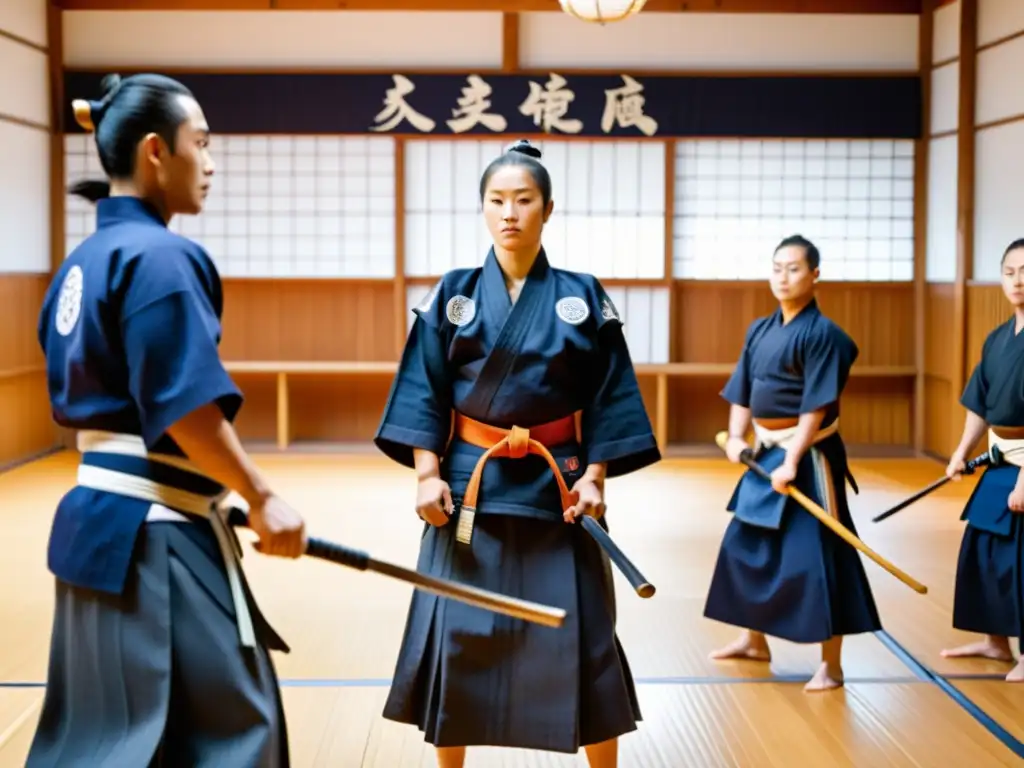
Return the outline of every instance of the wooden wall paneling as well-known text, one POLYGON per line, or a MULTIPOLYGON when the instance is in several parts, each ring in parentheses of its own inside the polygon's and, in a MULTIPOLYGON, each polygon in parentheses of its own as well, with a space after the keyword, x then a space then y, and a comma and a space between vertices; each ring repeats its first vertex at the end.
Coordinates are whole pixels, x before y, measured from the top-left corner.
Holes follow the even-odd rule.
POLYGON ((396 362, 400 354, 395 342, 404 336, 404 322, 397 316, 394 280, 253 280, 225 278, 224 283, 225 307, 221 353, 247 400, 236 424, 241 438, 252 441, 276 441, 282 449, 290 442, 348 442, 369 440, 377 424, 391 381, 391 373, 371 371, 365 375, 339 375, 333 372, 287 372, 278 370, 282 361, 327 363, 360 362, 371 363, 396 362), (237 371, 235 363, 249 363, 258 370, 237 371), (284 412, 285 420, 278 419, 279 406, 284 412))
POLYGON ((919 16, 918 64, 921 75, 921 138, 915 142, 914 167, 914 336, 916 369, 913 403, 913 445, 915 452, 922 453, 925 449, 926 394, 925 367, 926 344, 928 335, 925 315, 927 266, 928 198, 929 181, 928 176, 931 125, 931 85, 932 55, 934 32, 934 13, 926 1, 923 11, 919 16))
MULTIPOLYGON (((676 281, 677 314, 676 343, 673 359, 682 362, 717 363, 734 363, 739 354, 747 328, 754 318, 772 313, 778 305, 765 281, 676 281)), ((860 347, 858 366, 913 367, 915 362, 914 337, 909 331, 913 326, 913 299, 914 287, 912 283, 854 282, 819 283, 817 298, 822 311, 844 328, 860 347)))
POLYGON ((304 374, 288 376, 291 401, 292 440, 299 443, 365 443, 371 440, 383 412, 393 375, 385 374, 340 377, 331 375, 304 374))
POLYGON ((0 371, 0 418, 5 426, 0 435, 0 470, 6 469, 50 452, 57 447, 57 430, 52 422, 49 400, 47 392, 45 371, 37 368, 18 371, 0 371))
POLYGON ((954 348, 952 342, 955 324, 954 311, 954 283, 927 283, 925 292, 924 315, 926 328, 923 365, 924 393, 924 419, 923 452, 941 458, 949 456, 950 446, 954 445, 963 423, 963 413, 957 414, 950 403, 959 398, 953 395, 954 348))
POLYGON ((859 449, 870 447, 875 450, 886 448, 909 450, 913 444, 913 398, 915 383, 913 376, 897 376, 893 377, 852 377, 841 400, 841 427, 844 440, 849 446, 859 449))
POLYGON ((926 375, 925 380, 925 453, 945 462, 951 453, 950 445, 955 447, 964 423, 964 415, 962 409, 958 412, 949 404, 958 400, 958 393, 954 394, 951 383, 948 378, 926 375))
POLYGON ((924 363, 925 377, 944 379, 951 382, 953 377, 954 361, 953 346, 951 342, 954 332, 954 316, 953 312, 954 294, 954 285, 950 283, 928 283, 926 293, 925 314, 928 331, 925 348, 924 363))
POLYGON ((0 420, 5 426, 0 432, 0 469, 51 450, 56 446, 57 432, 51 417, 43 356, 37 341, 37 323, 42 301, 49 283, 49 274, 0 274, 0 367, 0 420))
MULTIPOLYGON (((841 400, 841 419, 844 441, 855 450, 870 449, 873 453, 886 449, 909 451, 912 446, 912 412, 914 377, 910 374, 904 376, 852 377, 841 400)), ((711 445, 717 432, 727 427, 729 406, 720 395, 728 374, 670 378, 669 389, 672 406, 668 433, 670 444, 711 445)))
POLYGON ((0 328, 4 329, 0 337, 0 371, 7 372, 44 369, 44 360, 37 339, 37 328, 40 309, 51 278, 46 274, 0 273, 0 328))
POLYGON ((393 280, 321 279, 292 279, 272 280, 225 278, 223 282, 225 302, 221 351, 224 360, 235 361, 397 361, 393 280))
MULTIPOLYGON (((237 417, 234 425, 241 440, 248 442, 275 442, 278 438, 278 391, 276 374, 235 372, 228 369, 236 384, 243 391, 244 403, 237 417)), ((285 429, 288 436, 292 434, 287 423, 285 429)))
POLYGON ((968 284, 966 291, 966 304, 965 363, 963 371, 964 381, 968 378, 981 356, 982 346, 987 336, 998 326, 1008 321, 1013 312, 1007 300, 1000 284, 968 284))
MULTIPOLYGON (((753 318, 771 312, 772 298, 763 283, 716 281, 676 280, 673 286, 671 303, 673 308, 670 336, 670 358, 672 362, 734 364, 741 350, 746 328, 753 318)), ((718 395, 729 374, 712 374, 698 377, 673 377, 668 384, 669 413, 668 442, 681 444, 708 443, 728 422, 728 404, 718 395)))
MULTIPOLYGON (((957 257, 953 304, 953 362, 950 382, 952 396, 948 402, 954 414, 951 418, 952 424, 962 424, 963 414, 958 400, 965 383, 967 320, 967 284, 973 274, 974 216, 976 64, 978 0, 960 0, 958 121, 957 142, 957 257)), ((953 441, 946 446, 945 456, 951 455, 960 436, 955 429, 953 441)))
MULTIPOLYGON (((911 448, 913 441, 913 396, 915 384, 914 297, 914 283, 858 283, 837 282, 819 284, 818 299, 821 309, 851 335, 862 350, 843 400, 843 432, 849 444, 911 448)), ((774 310, 777 304, 765 281, 677 281, 674 289, 677 311, 673 360, 685 363, 717 363, 732 367, 739 355, 749 322, 774 310)), ((669 440, 674 443, 707 443, 727 424, 728 406, 719 394, 729 373, 711 373, 673 378, 669 384, 670 408, 669 440)))

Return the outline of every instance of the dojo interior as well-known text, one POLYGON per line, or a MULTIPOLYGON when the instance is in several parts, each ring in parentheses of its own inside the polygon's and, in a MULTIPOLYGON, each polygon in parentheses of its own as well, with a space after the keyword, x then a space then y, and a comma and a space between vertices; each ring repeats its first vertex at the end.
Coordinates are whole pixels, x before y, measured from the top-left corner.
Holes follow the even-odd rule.
MULTIPOLYGON (((658 588, 653 599, 640 599, 616 572, 619 634, 635 675, 645 722, 621 741, 620 764, 628 768, 898 767, 1010 766, 1024 758, 1024 686, 1003 682, 1010 664, 942 658, 940 650, 972 639, 950 626, 961 511, 976 477, 946 486, 880 524, 870 518, 941 476, 965 419, 959 396, 989 332, 1010 315, 998 268, 1005 245, 1024 235, 1020 213, 1024 164, 1024 2, 1020 0, 649 0, 637 16, 601 26, 574 18, 554 0, 1 0, 0 5, 0 628, 0 766, 23 766, 43 700, 53 598, 45 547, 55 504, 75 482, 75 436, 53 425, 36 328, 42 298, 61 260, 94 229, 92 208, 65 195, 66 184, 100 172, 94 145, 69 119, 67 83, 91 72, 357 74, 380 73, 530 74, 542 86, 552 74, 704 75, 841 75, 917 79, 917 129, 911 136, 845 137, 534 133, 553 175, 556 210, 544 242, 554 264, 598 274, 621 312, 648 412, 666 458, 659 465, 607 484, 614 538, 658 588), (864 559, 886 631, 846 641, 844 689, 809 696, 802 685, 818 666, 818 648, 774 641, 772 665, 708 660, 737 630, 703 619, 702 608, 738 468, 726 462, 713 439, 727 424, 727 404, 717 395, 735 364, 748 323, 775 308, 767 280, 774 243, 798 231, 822 248, 819 306, 851 334, 862 351, 841 404, 841 423, 861 493, 850 502, 863 541, 929 587, 922 596, 864 559)), ((421 527, 413 511, 415 477, 385 460, 370 443, 417 303, 446 269, 480 263, 489 245, 475 188, 485 164, 518 135, 429 133, 406 123, 390 132, 262 134, 238 129, 214 133, 215 187, 203 214, 171 225, 206 245, 222 274, 225 296, 222 356, 247 398, 236 427, 275 488, 305 515, 310 532, 414 568, 421 527)), ((288 716, 293 766, 434 766, 433 752, 416 730, 380 716, 412 589, 402 582, 307 559, 291 562, 265 558, 249 549, 243 560, 261 607, 292 647, 291 655, 276 657, 288 716)), ((584 766, 585 757, 471 748, 467 766, 584 766)), ((814 114, 788 114, 795 127, 814 114)))

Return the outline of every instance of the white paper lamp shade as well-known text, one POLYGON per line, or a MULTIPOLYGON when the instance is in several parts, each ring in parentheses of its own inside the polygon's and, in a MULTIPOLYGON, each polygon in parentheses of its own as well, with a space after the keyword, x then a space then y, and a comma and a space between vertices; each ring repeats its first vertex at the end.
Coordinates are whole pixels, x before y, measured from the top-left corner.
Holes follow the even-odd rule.
POLYGON ((646 0, 560 0, 560 4, 564 12, 576 18, 586 21, 602 23, 619 21, 639 13, 645 4, 646 0))

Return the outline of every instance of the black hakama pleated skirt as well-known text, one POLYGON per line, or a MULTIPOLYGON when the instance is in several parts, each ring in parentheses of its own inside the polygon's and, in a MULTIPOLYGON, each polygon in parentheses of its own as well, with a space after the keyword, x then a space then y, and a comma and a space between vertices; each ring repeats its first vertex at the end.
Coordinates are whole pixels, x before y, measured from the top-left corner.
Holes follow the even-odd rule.
POLYGON ((962 539, 958 562, 954 594, 953 627, 959 630, 999 636, 1021 638, 1024 634, 1024 516, 1008 511, 1007 500, 1020 470, 1014 465, 985 470, 962 516, 968 520, 962 539))
POLYGON ((417 726, 429 743, 442 747, 487 745, 575 753, 582 746, 602 742, 635 730, 641 717, 631 672, 615 631, 615 601, 610 563, 579 523, 477 512, 471 545, 456 543, 457 514, 442 528, 425 526, 417 568, 423 572, 567 610, 565 625, 557 629, 537 625, 417 591, 413 596, 384 718, 417 726))
MULTIPOLYGON (((241 648, 227 577, 212 529, 204 523, 153 522, 142 526, 135 559, 124 593, 115 596, 57 582, 46 697, 26 768, 186 766, 193 768, 283 768, 289 765, 287 737, 276 675, 267 651, 262 645, 253 650, 241 648)), ((257 635, 267 628, 250 598, 257 635)))
MULTIPOLYGON (((704 616, 711 619, 799 643, 819 643, 834 637, 881 630, 881 622, 859 552, 792 500, 788 499, 778 528, 762 527, 740 519, 740 515, 758 517, 758 510, 738 509, 726 529, 707 598, 704 616)), ((825 509, 834 508, 840 523, 856 534, 845 493, 845 473, 838 468, 817 472, 810 450, 804 455, 793 485, 825 509)), ((779 447, 760 450, 757 460, 770 471, 782 463, 784 451, 779 447)), ((771 485, 748 470, 745 481, 771 485)), ((775 505, 778 495, 766 494, 757 497, 775 505)), ((737 503, 744 504, 742 494, 737 503)))

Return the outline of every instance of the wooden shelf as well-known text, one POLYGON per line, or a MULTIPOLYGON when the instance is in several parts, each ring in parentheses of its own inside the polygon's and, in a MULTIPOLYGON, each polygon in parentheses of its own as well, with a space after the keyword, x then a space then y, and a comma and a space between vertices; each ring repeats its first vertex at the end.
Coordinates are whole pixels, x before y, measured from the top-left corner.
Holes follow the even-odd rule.
MULTIPOLYGON (((285 450, 291 442, 288 376, 293 375, 327 375, 347 377, 362 376, 394 376, 398 365, 396 361, 225 361, 225 368, 232 373, 264 374, 277 376, 276 427, 277 445, 280 450, 285 450)), ((668 378, 689 377, 729 377, 735 365, 728 363, 668 363, 664 364, 636 364, 635 369, 638 377, 656 377, 656 401, 654 411, 654 430, 663 451, 668 447, 668 378)), ((850 377, 900 378, 911 379, 917 375, 914 366, 854 366, 850 377)))
MULTIPOLYGON (((228 371, 242 373, 289 374, 369 375, 394 375, 397 370, 397 362, 389 361, 233 361, 224 363, 228 371)), ((735 367, 732 363, 645 363, 634 365, 638 376, 652 376, 663 375, 671 377, 729 376, 735 367)), ((852 377, 864 378, 868 377, 911 378, 917 374, 914 366, 855 366, 850 373, 852 377)))
MULTIPOLYGON (((666 363, 664 364, 636 364, 635 369, 638 375, 665 375, 671 377, 717 376, 728 377, 732 372, 735 366, 731 363, 666 363)), ((851 371, 851 377, 872 377, 913 378, 916 374, 916 369, 912 366, 855 366, 851 371)))
POLYGON ((385 361, 235 361, 224 363, 228 372, 279 374, 321 374, 353 376, 358 375, 394 375, 397 370, 397 362, 385 361))

